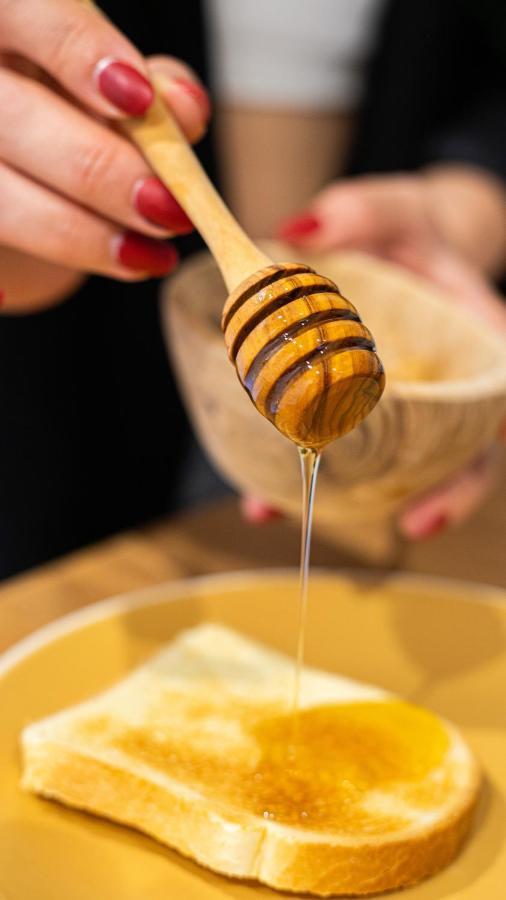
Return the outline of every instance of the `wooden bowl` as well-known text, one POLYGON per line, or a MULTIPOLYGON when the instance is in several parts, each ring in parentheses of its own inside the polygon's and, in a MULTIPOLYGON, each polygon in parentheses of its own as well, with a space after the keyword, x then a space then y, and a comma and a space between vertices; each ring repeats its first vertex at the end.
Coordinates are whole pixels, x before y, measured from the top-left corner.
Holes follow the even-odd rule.
MULTIPOLYGON (((322 458, 315 509, 315 522, 343 542, 374 558, 381 558, 392 541, 387 525, 404 503, 433 486, 475 457, 494 440, 506 411, 506 343, 487 326, 460 309, 458 304, 418 277, 392 264, 353 251, 305 255, 302 261, 336 281, 343 294, 355 304, 374 335, 386 373, 386 391, 377 408, 356 430, 327 447, 322 458)), ((190 258, 163 290, 163 324, 185 402, 201 441, 219 470, 239 491, 252 493, 289 514, 299 515, 301 487, 298 455, 294 446, 254 409, 228 359, 219 323, 227 292, 212 258, 206 253, 190 258)), ((279 244, 268 244, 267 251, 279 260, 293 257, 293 250, 279 244)))

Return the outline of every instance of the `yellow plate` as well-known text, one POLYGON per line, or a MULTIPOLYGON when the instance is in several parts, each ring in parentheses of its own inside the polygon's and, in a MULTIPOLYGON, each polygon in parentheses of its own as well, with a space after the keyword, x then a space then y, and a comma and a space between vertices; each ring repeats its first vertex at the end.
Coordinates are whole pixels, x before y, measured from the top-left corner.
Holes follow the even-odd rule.
MULTIPOLYGON (((251 900, 281 896, 256 884, 233 881, 205 870, 139 833, 22 793, 19 788, 18 733, 26 723, 87 697, 125 674, 183 628, 206 619, 221 622, 288 652, 293 651, 296 581, 291 573, 265 573, 201 578, 152 588, 94 605, 40 631, 9 651, 0 662, 0 900, 251 900)), ((497 589, 413 576, 364 576, 317 573, 312 578, 306 655, 308 663, 394 690, 411 701, 424 704, 458 724, 483 764, 488 783, 472 836, 459 859, 440 875, 400 895, 407 900, 502 900, 506 895, 505 803, 506 781, 506 592, 497 589)))

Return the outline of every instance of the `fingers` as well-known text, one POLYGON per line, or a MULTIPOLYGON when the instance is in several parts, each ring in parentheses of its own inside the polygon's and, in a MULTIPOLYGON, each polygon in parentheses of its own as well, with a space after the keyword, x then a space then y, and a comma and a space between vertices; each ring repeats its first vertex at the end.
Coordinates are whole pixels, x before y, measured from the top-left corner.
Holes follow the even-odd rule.
POLYGON ((205 132, 211 115, 211 104, 207 93, 192 69, 179 60, 163 56, 156 56, 148 58, 148 68, 152 79, 156 84, 167 104, 176 118, 189 141, 193 143, 199 140, 205 132))
POLYGON ((506 335, 506 310, 502 299, 478 269, 457 253, 435 229, 427 203, 425 182, 415 176, 401 175, 359 178, 331 185, 320 193, 303 214, 282 224, 279 236, 306 249, 323 251, 338 247, 350 247, 378 254, 411 270, 443 288, 468 310, 506 335))
POLYGON ((115 117, 142 115, 149 107, 153 98, 153 89, 149 82, 147 67, 141 55, 125 36, 95 10, 73 0, 53 0, 49 3, 0 0, 0 20, 2 28, 2 45, 39 65, 80 101, 99 114, 115 117))
MULTIPOLYGON (((2 200, 0 207, 0 243, 67 268, 104 274, 125 280, 135 280, 144 277, 165 275, 177 264, 177 254, 172 246, 131 231, 126 231, 27 178, 0 162, 0 193, 2 200)), ((3 307, 8 308, 9 298, 6 294, 3 307)))
POLYGON ((156 179, 136 148, 127 140, 56 95, 46 87, 20 75, 0 69, 0 103, 4 111, 0 124, 0 158, 8 164, 83 205, 129 228, 158 236, 161 228, 170 233, 186 233, 193 228, 190 221, 160 181, 156 179), (51 140, 52 135, 58 135, 58 140, 51 140))
MULTIPOLYGON (((130 41, 95 9, 74 0, 53 0, 49 3, 0 0, 0 46, 20 55, 41 67, 78 101, 100 115, 112 118, 144 115, 155 97, 148 64, 130 41)), ((151 65, 171 83, 167 87, 167 97, 177 117, 181 116, 181 123, 194 140, 194 135, 201 136, 209 117, 209 106, 206 93, 191 70, 183 64, 167 58, 156 57, 151 65)))
POLYGON ((269 506, 261 500, 250 495, 247 495, 240 498, 240 508, 244 519, 252 524, 263 524, 283 517, 281 512, 269 506))
POLYGON ((398 522, 401 533, 410 540, 417 540, 430 538, 449 526, 458 524, 466 519, 480 504, 493 487, 501 467, 501 454, 497 448, 493 448, 477 460, 470 466, 449 480, 429 495, 417 501, 402 514, 398 522))
POLYGON ((475 266, 470 265, 466 260, 452 251, 443 243, 429 248, 425 247, 421 250, 413 246, 397 246, 391 256, 395 261, 427 278, 444 289, 449 296, 453 295, 456 301, 474 315, 487 322, 499 333, 506 335, 506 307, 501 296, 475 266))
POLYGON ((379 248, 412 231, 421 200, 417 178, 408 176, 392 176, 387 179, 367 177, 332 184, 317 195, 309 208, 299 216, 283 223, 279 231, 280 237, 293 243, 313 249, 326 250, 339 246, 359 247, 363 249, 379 248))

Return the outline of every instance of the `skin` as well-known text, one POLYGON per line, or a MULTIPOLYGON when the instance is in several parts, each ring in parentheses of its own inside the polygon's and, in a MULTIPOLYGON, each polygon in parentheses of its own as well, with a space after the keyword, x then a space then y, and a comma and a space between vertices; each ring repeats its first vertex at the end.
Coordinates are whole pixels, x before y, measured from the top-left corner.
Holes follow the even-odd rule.
MULTIPOLYGON (((405 266, 445 289, 446 293, 475 316, 487 320, 497 332, 506 335, 506 307, 492 281, 506 270, 506 191, 504 185, 491 174, 479 168, 458 164, 437 165, 413 174, 398 174, 333 181, 340 167, 353 123, 349 117, 338 117, 332 125, 329 113, 300 114, 296 111, 237 110, 230 107, 219 112, 221 141, 226 144, 231 135, 236 154, 226 156, 229 200, 241 222, 257 236, 276 232, 296 248, 318 250, 347 247, 364 250, 405 266), (332 149, 312 169, 312 176, 299 177, 302 165, 308 167, 309 152, 298 153, 316 135, 332 149), (297 131, 299 143, 287 162, 286 133, 297 131), (246 151, 251 163, 246 173, 239 163, 246 151), (257 149, 262 161, 262 171, 254 172, 257 149), (306 233, 296 233, 301 220, 306 222, 306 233), (277 228, 272 227, 273 206, 277 212, 277 228), (278 165, 279 153, 283 154, 283 165, 278 165), (294 215, 294 205, 298 199, 298 211, 294 215), (268 193, 261 189, 267 183, 268 193)), ((406 508, 398 520, 399 531, 410 540, 423 539, 465 519, 476 509, 495 484, 501 465, 501 452, 497 443, 473 464, 406 508)), ((261 523, 278 514, 254 497, 245 497, 242 502, 243 513, 251 521, 261 523)))
POLYGON ((165 99, 191 142, 199 139, 205 131, 208 114, 205 99, 188 89, 188 83, 198 85, 196 76, 183 62, 167 57, 144 59, 136 49, 108 20, 73 0, 53 0, 50 4, 32 0, 0 0, 0 104, 3 112, 0 127, 0 263, 3 310, 10 313, 33 311, 54 304, 73 292, 87 273, 93 272, 128 281, 146 277, 146 273, 135 272, 117 261, 115 250, 124 228, 160 241, 171 233, 145 219, 134 206, 135 188, 143 178, 153 175, 140 154, 114 127, 125 115, 101 94, 95 73, 100 62, 111 58, 129 64, 148 79, 155 70, 165 78, 165 99))
MULTIPOLYGON (((309 206, 309 212, 318 224, 312 233, 296 239, 298 246, 321 250, 345 246, 365 250, 406 266, 441 287, 471 314, 485 320, 506 338, 506 306, 492 284, 489 276, 499 273, 506 257, 505 197, 503 188, 486 173, 463 166, 445 166, 431 169, 414 176, 389 176, 364 178, 333 184, 316 196, 309 206)), ((501 454, 494 445, 482 456, 437 489, 406 508, 399 520, 400 531, 410 539, 430 537, 448 525, 460 523, 471 514, 493 487, 501 466, 501 454)), ((289 224, 281 230, 289 233, 289 224)))

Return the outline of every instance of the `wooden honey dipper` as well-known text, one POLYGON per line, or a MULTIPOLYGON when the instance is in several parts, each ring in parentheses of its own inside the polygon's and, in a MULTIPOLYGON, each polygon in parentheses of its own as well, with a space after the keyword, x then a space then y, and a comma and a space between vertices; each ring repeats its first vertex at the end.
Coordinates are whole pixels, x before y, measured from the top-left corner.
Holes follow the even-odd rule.
POLYGON ((380 398, 384 387, 384 373, 370 332, 362 323, 354 306, 340 294, 338 287, 329 279, 318 275, 308 265, 289 263, 276 264, 257 248, 240 227, 209 180, 193 151, 160 96, 164 81, 153 78, 157 97, 143 118, 127 120, 122 126, 196 226, 217 262, 230 294, 223 310, 222 326, 230 359, 235 365, 240 381, 258 410, 285 435, 301 447, 318 449, 354 428, 370 413, 380 398))
POLYGON ((354 428, 371 412, 381 396, 384 386, 384 373, 370 332, 362 323, 354 306, 342 296, 334 282, 317 274, 308 265, 292 263, 274 264, 244 233, 211 183, 159 94, 155 77, 156 99, 144 118, 126 122, 125 129, 196 226, 216 260, 230 294, 223 309, 222 323, 227 349, 242 384, 258 410, 286 436, 300 446, 317 450, 354 428))

